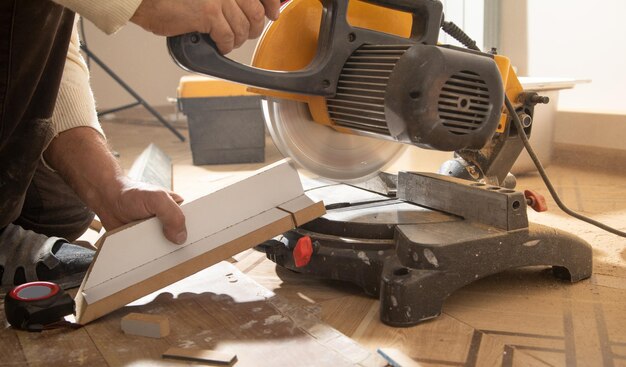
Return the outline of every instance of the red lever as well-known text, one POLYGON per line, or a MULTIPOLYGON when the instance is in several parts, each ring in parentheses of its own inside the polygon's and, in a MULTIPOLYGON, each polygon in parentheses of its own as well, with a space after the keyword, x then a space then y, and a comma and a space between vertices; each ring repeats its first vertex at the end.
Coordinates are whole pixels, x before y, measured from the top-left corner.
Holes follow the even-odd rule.
POLYGON ((527 200, 527 204, 533 209, 538 212, 543 212, 548 210, 547 204, 544 196, 532 190, 525 190, 524 195, 527 200))
POLYGON ((297 242, 295 247, 293 251, 293 256, 296 267, 303 267, 307 265, 310 261, 313 252, 313 248, 311 238, 308 236, 302 236, 297 242))

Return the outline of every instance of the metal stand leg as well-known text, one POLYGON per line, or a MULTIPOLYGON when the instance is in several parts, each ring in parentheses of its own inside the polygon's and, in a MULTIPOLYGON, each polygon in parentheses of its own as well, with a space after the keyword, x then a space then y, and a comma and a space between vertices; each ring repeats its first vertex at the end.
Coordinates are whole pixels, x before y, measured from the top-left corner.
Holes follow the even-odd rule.
POLYGON ((139 105, 141 105, 147 110, 161 123, 173 133, 182 141, 185 141, 185 137, 179 132, 159 113, 115 73, 100 59, 90 50, 82 44, 80 49, 91 59, 97 64, 112 78, 134 98, 135 98, 136 102, 123 106, 104 111, 98 114, 100 116, 109 113, 115 112, 139 105))

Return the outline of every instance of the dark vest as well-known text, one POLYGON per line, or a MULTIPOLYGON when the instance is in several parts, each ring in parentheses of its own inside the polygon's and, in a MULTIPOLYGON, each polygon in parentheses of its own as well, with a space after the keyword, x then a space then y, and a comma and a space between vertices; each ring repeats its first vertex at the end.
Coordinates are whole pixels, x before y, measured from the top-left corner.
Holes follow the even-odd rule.
POLYGON ((25 194, 43 152, 53 137, 53 133, 50 121, 58 92, 75 16, 73 12, 51 1, 39 0, 1 0, 0 5, 0 229, 14 221, 20 214, 25 194))

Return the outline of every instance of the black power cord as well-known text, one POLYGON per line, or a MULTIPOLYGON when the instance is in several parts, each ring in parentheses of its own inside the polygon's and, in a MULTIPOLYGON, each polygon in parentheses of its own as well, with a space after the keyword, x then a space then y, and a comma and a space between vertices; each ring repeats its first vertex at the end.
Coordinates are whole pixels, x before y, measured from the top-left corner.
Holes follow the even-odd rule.
POLYGON ((473 50, 481 51, 474 40, 469 37, 462 29, 452 22, 448 21, 442 21, 441 27, 446 33, 454 38, 466 47, 473 50))
MULTIPOLYGON (((524 130, 524 128, 516 112, 514 107, 505 93, 505 105, 509 113, 527 152, 535 165, 545 185, 559 208, 568 215, 590 224, 621 237, 626 237, 626 232, 617 229, 578 213, 570 209, 562 202, 550 180, 542 164, 531 145, 529 139, 524 130)), ((442 21, 441 29, 468 48, 477 51, 482 51, 477 46, 475 41, 470 38, 465 32, 452 22, 446 21, 442 21)))
POLYGON ((533 149, 525 132, 522 124, 513 106, 508 97, 505 96, 505 104, 510 114, 524 146, 537 169, 543 181, 557 205, 562 211, 571 216, 600 228, 604 230, 622 237, 626 237, 626 232, 614 228, 593 219, 585 216, 570 209, 562 202, 551 182, 542 164, 533 149))

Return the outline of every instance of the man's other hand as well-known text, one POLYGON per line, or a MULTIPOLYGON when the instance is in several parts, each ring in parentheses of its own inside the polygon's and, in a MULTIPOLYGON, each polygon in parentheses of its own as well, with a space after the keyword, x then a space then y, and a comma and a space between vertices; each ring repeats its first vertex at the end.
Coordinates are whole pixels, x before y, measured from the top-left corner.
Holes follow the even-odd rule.
POLYGON ((275 21, 279 16, 280 0, 143 0, 130 20, 145 29, 159 35, 170 36, 193 32, 209 33, 221 53, 225 54, 240 46, 248 39, 257 38, 262 32, 266 17, 275 21))

